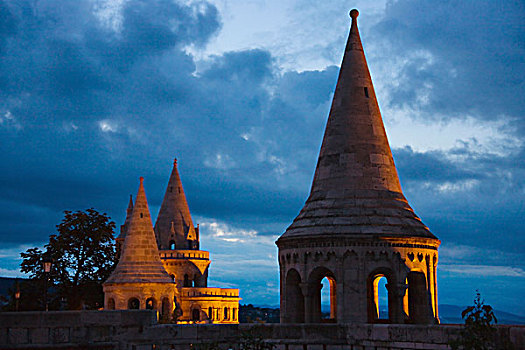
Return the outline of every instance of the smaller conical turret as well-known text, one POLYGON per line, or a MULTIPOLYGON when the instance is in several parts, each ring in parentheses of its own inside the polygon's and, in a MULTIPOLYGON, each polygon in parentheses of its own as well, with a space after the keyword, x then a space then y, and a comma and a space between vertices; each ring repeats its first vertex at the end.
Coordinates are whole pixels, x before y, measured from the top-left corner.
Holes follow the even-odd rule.
POLYGON ((175 249, 198 249, 198 240, 192 220, 190 212, 177 167, 177 159, 174 159, 173 169, 169 179, 168 184, 154 228, 159 249, 163 250, 170 249, 175 245, 175 249))
POLYGON ((130 193, 130 197, 127 210, 126 211, 126 217, 123 225, 120 226, 120 232, 116 239, 116 244, 117 256, 120 257, 120 255, 122 248, 123 243, 125 239, 126 232, 128 228, 129 224, 129 220, 130 220, 133 209, 133 203, 132 196, 130 193))
POLYGON ((153 230, 149 209, 143 184, 143 179, 141 176, 140 184, 135 203, 132 210, 119 261, 115 269, 105 284, 118 283, 149 282, 147 283, 172 283, 172 280, 166 271, 160 259, 153 230))

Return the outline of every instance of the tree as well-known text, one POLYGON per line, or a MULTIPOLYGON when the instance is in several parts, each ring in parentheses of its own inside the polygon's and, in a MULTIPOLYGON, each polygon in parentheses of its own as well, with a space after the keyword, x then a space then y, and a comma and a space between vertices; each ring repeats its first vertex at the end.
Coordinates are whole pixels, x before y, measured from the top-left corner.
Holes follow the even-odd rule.
POLYGON ((474 305, 466 308, 462 313, 462 317, 465 321, 465 325, 460 332, 460 337, 450 342, 451 348, 454 350, 460 349, 471 350, 508 349, 512 349, 512 345, 509 340, 502 337, 499 339, 497 331, 494 325, 498 323, 492 306, 484 304, 484 300, 482 300, 479 291, 476 291, 476 296, 474 300, 474 305))
POLYGON ((65 211, 63 221, 57 226, 57 233, 50 236, 49 243, 45 245, 45 253, 37 248, 32 248, 21 254, 23 261, 21 265, 21 271, 29 274, 35 287, 41 287, 49 277, 49 291, 50 309, 56 309, 61 305, 68 309, 79 309, 83 308, 96 309, 103 306, 103 297, 102 284, 110 275, 117 261, 113 238, 115 224, 105 213, 101 214, 92 208, 85 211, 65 211), (53 267, 47 277, 43 270, 42 263, 46 254, 53 260, 53 267))

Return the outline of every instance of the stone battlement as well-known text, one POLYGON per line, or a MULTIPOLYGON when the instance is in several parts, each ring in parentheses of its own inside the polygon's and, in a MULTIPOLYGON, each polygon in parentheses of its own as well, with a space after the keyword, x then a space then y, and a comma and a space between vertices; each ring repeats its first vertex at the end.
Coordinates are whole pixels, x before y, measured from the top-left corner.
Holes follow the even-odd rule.
POLYGON ((201 288, 195 287, 188 288, 181 288, 179 296, 184 297, 226 297, 239 298, 239 289, 227 288, 223 288, 205 287, 201 288))
MULTIPOLYGON (((375 324, 275 324, 181 325, 161 324, 157 323, 157 313, 149 310, 123 310, 119 311, 76 311, 54 312, 8 312, 0 313, 0 349, 61 349, 71 348, 94 349, 134 349, 138 350, 163 349, 190 349, 192 343, 198 349, 199 344, 216 344, 225 349, 239 349, 239 339, 248 336, 255 336, 275 345, 277 350, 315 350, 320 349, 333 350, 350 349, 354 350, 375 349, 448 349, 448 341, 458 336, 460 325, 397 325, 375 324)), ((498 326, 497 330, 501 338, 508 337, 517 349, 525 349, 525 326, 498 326)))
POLYGON ((164 260, 175 259, 192 259, 205 260, 209 260, 209 252, 205 251, 195 250, 164 250, 160 252, 160 258, 164 260))

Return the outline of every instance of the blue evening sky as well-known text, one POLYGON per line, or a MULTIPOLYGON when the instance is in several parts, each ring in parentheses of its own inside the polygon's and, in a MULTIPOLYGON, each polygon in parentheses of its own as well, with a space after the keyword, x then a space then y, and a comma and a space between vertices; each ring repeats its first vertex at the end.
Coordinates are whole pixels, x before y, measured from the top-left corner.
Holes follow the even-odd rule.
POLYGON ((457 1, 401 0, 394 1, 230 0, 52 0, 0 0, 0 276, 18 276, 19 252, 44 244, 65 211, 93 207, 111 216, 119 226, 123 221, 129 194, 136 194, 139 176, 144 176, 151 213, 156 218, 174 158, 179 158, 179 169, 195 223, 200 223, 202 248, 211 251, 210 285, 239 287, 245 303, 278 305, 279 285, 275 241, 299 212, 308 194, 350 23, 348 10, 358 7, 360 31, 403 189, 414 210, 441 241, 439 269, 439 302, 445 304, 470 305, 477 288, 494 308, 525 315, 525 228, 525 62, 525 4, 521 1, 457 1))

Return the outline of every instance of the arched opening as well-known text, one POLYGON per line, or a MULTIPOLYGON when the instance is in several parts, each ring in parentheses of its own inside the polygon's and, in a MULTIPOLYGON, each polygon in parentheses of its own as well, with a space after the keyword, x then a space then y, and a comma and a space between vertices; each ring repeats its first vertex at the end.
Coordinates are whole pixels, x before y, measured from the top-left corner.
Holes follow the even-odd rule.
POLYGON ((172 282, 175 282, 175 275, 173 274, 170 275, 172 282))
POLYGON ((335 307, 335 297, 336 299, 335 290, 335 281, 333 278, 325 277, 321 280, 322 289, 321 290, 321 319, 326 322, 328 322, 331 320, 335 320, 335 316, 336 312, 335 307))
POLYGON ((171 308, 170 302, 169 298, 165 297, 163 297, 161 303, 161 312, 163 316, 167 316, 170 314, 171 308))
POLYGON ((170 250, 174 250, 176 249, 176 245, 174 240, 171 240, 169 243, 169 248, 170 250))
POLYGON ((309 323, 330 322, 336 322, 337 316, 336 279, 332 271, 324 267, 316 267, 310 274, 307 287, 308 289, 305 298, 305 321, 309 323), (321 306, 321 292, 323 288, 321 281, 326 278, 328 280, 329 292, 329 306, 326 308, 330 310, 330 315, 327 314, 327 318, 323 319, 321 306))
POLYGON ((224 307, 224 319, 227 320, 229 319, 229 309, 226 307, 224 307))
POLYGON ((397 308, 396 307, 396 296, 395 289, 389 287, 395 284, 392 272, 388 269, 379 269, 370 274, 367 281, 367 295, 368 323, 392 323, 395 318, 397 308))
POLYGON ((193 286, 196 287, 200 287, 200 275, 198 274, 194 274, 193 281, 193 286))
POLYGON ((212 307, 208 307, 208 318, 211 320, 213 320, 213 309, 212 307))
POLYGON ((430 311, 431 307, 429 301, 425 274, 423 272, 411 271, 408 275, 407 279, 408 281, 408 297, 409 319, 409 323, 422 324, 430 323, 430 311))
POLYGON ((136 298, 133 297, 128 300, 128 309, 139 309, 140 307, 140 301, 136 298))
POLYGON ((152 297, 151 297, 146 300, 146 309, 151 310, 152 310, 156 309, 157 305, 156 300, 152 297))
POLYGON ((304 323, 304 298, 300 286, 301 280, 300 276, 296 269, 292 269, 288 271, 286 278, 285 291, 285 309, 284 322, 289 323, 304 323))
POLYGON ((190 282, 188 274, 185 274, 184 277, 183 287, 191 287, 191 282, 190 282))
POLYGON ((387 280, 385 276, 380 275, 376 277, 374 282, 375 298, 375 304, 377 307, 377 317, 378 321, 389 320, 388 299, 387 280))
POLYGON ((200 321, 200 310, 199 308, 196 308, 192 309, 192 321, 197 322, 195 321, 200 321))
POLYGON ((110 310, 115 310, 115 300, 113 298, 109 298, 107 302, 107 309, 110 310))

